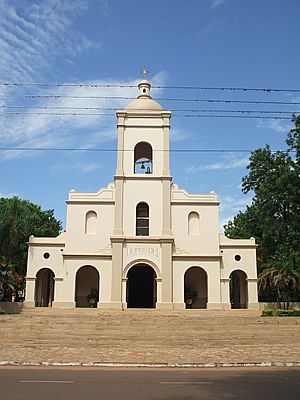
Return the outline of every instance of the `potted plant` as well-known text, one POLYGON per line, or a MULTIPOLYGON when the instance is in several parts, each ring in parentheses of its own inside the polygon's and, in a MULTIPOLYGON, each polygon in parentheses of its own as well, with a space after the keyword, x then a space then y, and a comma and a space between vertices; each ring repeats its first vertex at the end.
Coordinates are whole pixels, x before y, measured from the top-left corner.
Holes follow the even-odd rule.
POLYGON ((185 288, 185 302, 187 306, 187 308, 191 308, 192 306, 193 301, 197 298, 197 290, 192 287, 193 286, 187 285, 185 288))
POLYGON ((95 288, 92 287, 90 290, 89 294, 87 295, 88 301, 89 299, 90 306, 91 308, 95 308, 99 297, 99 291, 95 288))

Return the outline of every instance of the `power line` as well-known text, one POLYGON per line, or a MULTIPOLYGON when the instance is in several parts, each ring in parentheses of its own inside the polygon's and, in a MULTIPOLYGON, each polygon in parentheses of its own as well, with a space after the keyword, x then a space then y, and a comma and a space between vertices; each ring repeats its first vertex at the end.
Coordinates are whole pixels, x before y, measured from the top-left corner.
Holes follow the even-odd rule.
MULTIPOLYGON (((153 85, 152 88, 163 89, 189 90, 218 91, 250 91, 271 93, 272 92, 283 92, 300 93, 300 89, 273 88, 260 88, 238 87, 211 87, 199 86, 185 85, 181 86, 163 85, 153 85)), ((91 84, 61 83, 56 83, 34 82, 19 83, 11 82, 1 82, 0 86, 9 87, 25 87, 32 86, 55 87, 74 87, 105 88, 137 88, 137 85, 123 84, 97 84, 89 83, 91 84)))
MULTIPOLYGON (((300 111, 285 111, 263 110, 237 110, 215 109, 169 109, 169 111, 176 112, 204 112, 213 113, 217 112, 228 113, 247 113, 270 114, 291 114, 296 113, 294 114, 300 113, 300 111)), ((118 108, 89 107, 84 107, 62 106, 54 106, 50 105, 42 106, 35 106, 13 105, 0 105, 0 108, 5 109, 42 109, 46 110, 50 109, 67 110, 88 110, 111 111, 118 111, 118 108)), ((148 109, 139 108, 138 111, 147 111, 148 109)))
MULTIPOLYGON (((25 147, 0 147, 0 150, 7 151, 75 151, 98 152, 116 152, 114 153, 123 152, 134 152, 134 149, 125 149, 121 150, 109 148, 47 148, 25 147)), ((155 152, 165 152, 167 151, 175 153, 251 153, 255 149, 169 149, 171 150, 156 149, 155 152)), ((284 150, 271 150, 271 153, 282 152, 287 152, 284 150)), ((289 152, 297 152, 292 150, 289 152)))
MULTIPOLYGON (((232 103, 255 104, 267 104, 290 105, 300 105, 300 102, 294 102, 272 101, 248 100, 235 100, 213 99, 198 99, 176 98, 156 98, 156 100, 161 101, 170 101, 193 102, 197 102, 220 103, 232 103)), ((46 95, 24 94, 19 95, 0 95, 0 98, 22 98, 35 99, 48 98, 59 99, 63 98, 74 99, 95 99, 118 100, 135 100, 137 97, 117 96, 83 96, 61 95, 46 95)))
MULTIPOLYGON (((251 119, 271 119, 288 120, 292 119, 290 117, 278 116, 270 116, 236 115, 229 115, 195 114, 177 114, 173 117, 182 118, 228 118, 251 119)), ((13 115, 27 115, 50 116, 57 116, 61 117, 64 116, 114 116, 114 113, 74 113, 58 113, 36 112, 25 112, 13 111, 11 112, 0 112, 0 116, 13 115)))

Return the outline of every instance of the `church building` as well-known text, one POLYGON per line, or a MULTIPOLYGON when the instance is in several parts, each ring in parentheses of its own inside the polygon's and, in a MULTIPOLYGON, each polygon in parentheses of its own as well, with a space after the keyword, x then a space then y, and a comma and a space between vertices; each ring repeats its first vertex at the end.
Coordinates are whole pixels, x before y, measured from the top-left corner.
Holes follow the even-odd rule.
POLYGON ((258 309, 256 257, 256 246, 254 238, 248 240, 230 239, 219 233, 218 209, 219 203, 215 191, 208 194, 191 194, 172 182, 169 164, 170 112, 163 109, 150 95, 151 84, 144 79, 138 84, 139 96, 123 110, 117 112, 118 139, 116 172, 114 182, 96 192, 77 192, 71 189, 67 203, 66 230, 55 238, 29 237, 25 307, 59 307, 63 308, 90 307, 113 309, 140 308, 175 309, 196 308, 219 309, 241 308, 258 309))

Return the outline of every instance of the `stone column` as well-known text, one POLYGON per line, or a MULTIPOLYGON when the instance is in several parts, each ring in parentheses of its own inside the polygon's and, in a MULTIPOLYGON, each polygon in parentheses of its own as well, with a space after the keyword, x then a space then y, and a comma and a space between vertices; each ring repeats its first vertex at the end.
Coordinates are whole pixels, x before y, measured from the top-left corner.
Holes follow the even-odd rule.
POLYGON ((65 285, 64 278, 62 277, 54 277, 54 300, 52 303, 52 307, 55 308, 75 308, 76 304, 74 300, 72 301, 66 301, 64 298, 64 289, 65 285))
POLYGON ((126 297, 127 291, 127 286, 128 278, 122 278, 122 303, 123 309, 127 308, 127 301, 126 297))
POLYGON ((24 307, 34 307, 35 305, 35 288, 36 278, 34 277, 26 277, 26 289, 25 296, 24 307))
POLYGON ((163 178, 162 179, 163 188, 162 211, 162 236, 171 236, 171 177, 165 177, 163 178))
POLYGON ((123 258, 123 246, 124 238, 111 237, 112 247, 112 267, 111 290, 111 308, 122 309, 122 280, 123 258))
POLYGON ((258 298, 257 287, 257 279, 255 278, 249 278, 247 279, 248 289, 248 309, 258 310, 259 308, 258 298))
POLYGON ((207 284, 208 284, 207 290, 208 298, 207 309, 222 309, 221 299, 220 286, 220 263, 218 262, 213 262, 212 264, 208 266, 209 270, 208 276, 208 280, 207 284))
POLYGON ((157 284, 156 289, 157 298, 156 301, 157 299, 157 304, 160 304, 162 300, 161 301, 162 297, 162 278, 156 278, 156 286, 157 284))
POLYGON ((230 298, 230 279, 228 278, 221 278, 220 282, 221 288, 221 296, 222 308, 225 309, 231 309, 230 298))
POLYGON ((173 308, 173 280, 172 257, 172 252, 173 238, 162 240, 161 245, 161 255, 162 269, 161 267, 163 277, 162 284, 162 294, 161 303, 157 303, 157 308, 173 308))
POLYGON ((123 153, 124 147, 124 137, 125 117, 126 113, 123 113, 119 112, 118 114, 117 112, 118 120, 118 147, 117 160, 117 164, 116 175, 124 175, 124 151, 123 153))

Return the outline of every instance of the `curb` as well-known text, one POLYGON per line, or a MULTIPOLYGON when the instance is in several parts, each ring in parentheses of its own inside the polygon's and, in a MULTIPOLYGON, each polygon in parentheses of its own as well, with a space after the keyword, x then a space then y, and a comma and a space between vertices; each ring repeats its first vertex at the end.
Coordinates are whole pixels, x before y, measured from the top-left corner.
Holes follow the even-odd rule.
POLYGON ((237 367, 241 368, 242 367, 300 367, 300 362, 270 362, 236 363, 130 363, 90 362, 40 362, 28 361, 24 362, 10 361, 0 361, 0 366, 25 366, 70 367, 91 367, 114 368, 206 368, 237 367))

